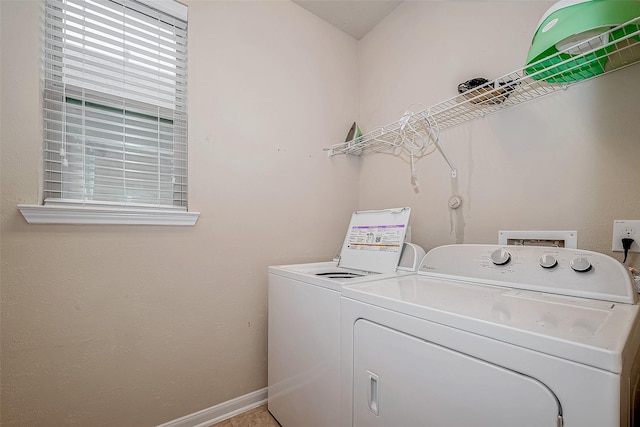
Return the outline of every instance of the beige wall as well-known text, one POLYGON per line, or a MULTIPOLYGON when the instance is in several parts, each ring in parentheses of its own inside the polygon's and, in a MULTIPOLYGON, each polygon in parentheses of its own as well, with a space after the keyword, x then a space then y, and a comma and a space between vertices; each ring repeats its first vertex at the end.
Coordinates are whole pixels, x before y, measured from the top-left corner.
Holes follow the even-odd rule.
POLYGON ((580 247, 609 253, 612 219, 640 219, 640 201, 637 196, 640 120, 640 68, 636 66, 559 93, 444 132, 441 137, 459 171, 458 180, 451 180, 445 163, 436 152, 418 162, 421 192, 413 193, 408 164, 390 155, 373 155, 361 160, 339 156, 328 159, 321 148, 341 141, 358 111, 363 131, 397 120, 411 103, 431 105, 454 95, 459 82, 478 76, 495 77, 522 66, 533 30, 549 2, 405 2, 359 43, 288 1, 186 1, 190 8, 189 87, 190 209, 202 212, 196 227, 27 226, 15 205, 40 202, 41 135, 38 2, 1 0, 1 159, 2 425, 152 425, 171 420, 266 386, 266 267, 271 264, 304 262, 329 258, 338 249, 352 209, 411 205, 414 240, 428 249, 448 242, 496 242, 498 229, 578 229, 580 247), (450 212, 446 200, 455 192, 465 200, 461 210, 450 212))
POLYGON ((2 81, 1 188, 2 311, 2 425, 150 426, 171 420, 267 386, 267 265, 330 259, 340 245, 351 213, 357 206, 357 159, 327 157, 322 148, 343 139, 357 113, 357 42, 289 1, 189 1, 189 109, 190 209, 202 213, 195 227, 117 226, 39 226, 26 224, 16 207, 17 203, 38 203, 41 192, 41 123, 39 77, 39 2, 1 0, 2 81))
MULTIPOLYGON (((620 253, 610 253, 613 219, 640 219, 640 199, 638 195, 640 147, 640 66, 636 65, 548 96, 442 132, 441 141, 458 169, 458 179, 452 179, 444 159, 436 152, 418 162, 420 193, 415 193, 410 182, 410 166, 402 159, 382 154, 372 155, 363 160, 360 178, 360 209, 382 205, 407 205, 412 207, 412 239, 427 249, 449 243, 497 243, 499 230, 578 230, 578 247, 602 252, 622 259, 620 253), (463 206, 455 212, 448 208, 447 201, 453 193, 463 198, 463 206)), ((522 68, 531 39, 542 13, 554 2, 528 1, 474 2, 412 2, 403 3, 360 42, 360 120, 364 132, 397 120, 413 102, 430 106, 456 95, 458 84, 474 77, 494 78, 522 68)), ((640 256, 632 254, 630 265, 640 266, 640 256)))

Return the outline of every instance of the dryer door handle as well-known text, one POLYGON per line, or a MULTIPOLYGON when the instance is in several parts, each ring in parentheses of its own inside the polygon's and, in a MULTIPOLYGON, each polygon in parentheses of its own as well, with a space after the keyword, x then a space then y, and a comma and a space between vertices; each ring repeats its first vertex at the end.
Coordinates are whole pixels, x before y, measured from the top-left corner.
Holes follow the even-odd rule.
POLYGON ((369 376, 368 399, 368 407, 371 412, 377 416, 379 415, 378 396, 378 383, 379 379, 378 375, 367 370, 368 378, 369 376))

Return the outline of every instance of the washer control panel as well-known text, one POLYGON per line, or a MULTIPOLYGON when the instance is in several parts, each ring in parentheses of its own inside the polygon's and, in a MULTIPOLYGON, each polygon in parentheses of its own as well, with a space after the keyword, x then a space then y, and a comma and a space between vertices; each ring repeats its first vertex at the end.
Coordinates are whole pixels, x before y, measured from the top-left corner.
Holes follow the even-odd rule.
POLYGON ((418 274, 429 275, 492 285, 608 301, 636 304, 637 297, 631 276, 626 267, 617 260, 606 255, 594 252, 574 249, 533 246, 507 246, 463 244, 437 247, 428 252, 423 259, 418 274))

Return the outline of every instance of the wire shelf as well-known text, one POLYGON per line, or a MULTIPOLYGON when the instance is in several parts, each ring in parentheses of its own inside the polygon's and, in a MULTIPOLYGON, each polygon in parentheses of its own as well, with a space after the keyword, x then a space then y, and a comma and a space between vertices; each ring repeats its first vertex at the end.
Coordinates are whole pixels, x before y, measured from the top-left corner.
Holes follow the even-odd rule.
POLYGON ((350 141, 334 145, 326 149, 330 156, 341 154, 362 155, 375 152, 397 149, 406 138, 427 140, 435 132, 473 120, 515 105, 530 101, 567 88, 572 85, 586 81, 640 62, 640 16, 581 43, 563 50, 555 54, 418 112, 408 112, 400 120, 376 129, 350 141))

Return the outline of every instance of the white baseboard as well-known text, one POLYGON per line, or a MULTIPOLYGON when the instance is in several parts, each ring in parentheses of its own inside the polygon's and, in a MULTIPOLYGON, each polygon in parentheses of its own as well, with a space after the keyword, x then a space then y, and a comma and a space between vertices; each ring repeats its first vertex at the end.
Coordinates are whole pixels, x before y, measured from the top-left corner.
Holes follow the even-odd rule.
POLYGON ((216 405, 157 426, 158 427, 206 427, 222 421, 267 403, 267 388, 261 389, 216 405))

